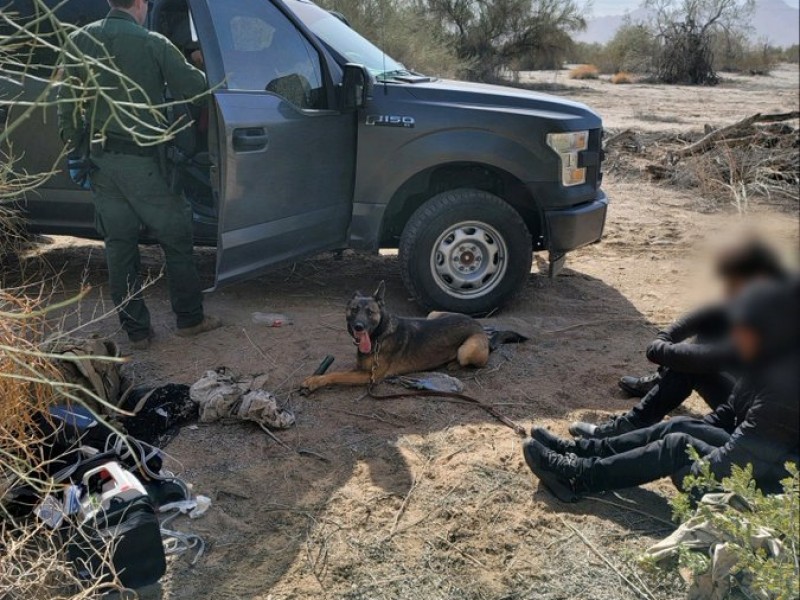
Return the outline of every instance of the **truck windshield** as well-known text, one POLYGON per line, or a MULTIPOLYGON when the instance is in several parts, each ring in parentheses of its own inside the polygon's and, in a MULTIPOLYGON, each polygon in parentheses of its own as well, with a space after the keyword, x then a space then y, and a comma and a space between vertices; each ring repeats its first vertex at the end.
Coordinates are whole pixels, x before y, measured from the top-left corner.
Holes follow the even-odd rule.
POLYGON ((306 0, 285 0, 286 4, 315 35, 334 53, 340 56, 349 62, 364 65, 376 78, 387 77, 398 74, 409 74, 404 66, 387 55, 380 49, 371 43, 335 16, 306 0))

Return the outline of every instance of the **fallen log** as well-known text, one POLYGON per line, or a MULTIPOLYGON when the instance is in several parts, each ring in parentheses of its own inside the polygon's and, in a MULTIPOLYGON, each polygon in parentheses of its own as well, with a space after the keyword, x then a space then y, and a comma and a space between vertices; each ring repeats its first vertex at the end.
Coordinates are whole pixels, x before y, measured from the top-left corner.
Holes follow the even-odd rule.
POLYGON ((672 152, 671 157, 672 161, 702 152, 712 146, 718 141, 727 137, 728 135, 750 127, 756 123, 771 123, 778 122, 800 118, 800 111, 793 111, 793 112, 764 115, 760 113, 757 113, 732 124, 713 131, 709 133, 696 142, 684 148, 672 152))

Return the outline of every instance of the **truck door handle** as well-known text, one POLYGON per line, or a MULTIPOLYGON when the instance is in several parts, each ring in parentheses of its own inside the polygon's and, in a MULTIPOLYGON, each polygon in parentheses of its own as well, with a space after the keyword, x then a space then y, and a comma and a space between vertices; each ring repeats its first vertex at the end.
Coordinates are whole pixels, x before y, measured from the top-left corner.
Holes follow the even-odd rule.
POLYGON ((265 129, 257 127, 258 128, 249 128, 235 129, 233 132, 233 149, 237 152, 253 152, 265 150, 268 144, 268 136, 265 129))

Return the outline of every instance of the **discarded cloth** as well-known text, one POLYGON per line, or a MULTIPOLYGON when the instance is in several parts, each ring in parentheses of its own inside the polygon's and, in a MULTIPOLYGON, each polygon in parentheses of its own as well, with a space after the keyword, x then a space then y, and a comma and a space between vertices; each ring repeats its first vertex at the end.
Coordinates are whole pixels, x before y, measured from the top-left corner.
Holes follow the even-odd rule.
POLYGON ((465 387, 463 382, 456 378, 446 374, 437 372, 427 372, 393 377, 387 380, 388 383, 394 383, 399 384, 409 389, 431 391, 436 391, 454 393, 463 393, 465 387))
POLYGON ((290 410, 279 407, 277 400, 273 394, 263 388, 267 380, 265 376, 249 377, 239 377, 230 370, 224 367, 208 372, 190 388, 190 397, 198 405, 201 422, 211 422, 226 418, 236 418, 255 422, 262 426, 278 429, 287 429, 295 424, 295 416, 290 410))
POLYGON ((198 405, 191 399, 189 386, 178 384, 168 384, 155 388, 135 388, 122 403, 122 408, 135 414, 134 416, 121 418, 120 421, 130 435, 145 442, 163 449, 174 437, 181 426, 198 418, 198 405))
MULTIPOLYGON (((677 557, 681 547, 708 552, 712 564, 706 572, 695 577, 688 593, 688 600, 722 600, 728 597, 733 588, 734 577, 746 577, 746 574, 737 574, 733 572, 737 559, 731 538, 716 528, 699 511, 696 515, 684 523, 672 534, 646 551, 645 555, 661 562, 677 557)), ((744 512, 751 510, 746 502, 734 493, 714 493, 704 495, 700 502, 715 511, 734 510, 744 512)), ((761 550, 774 557, 782 553, 782 545, 773 532, 760 526, 751 533, 750 544, 753 549, 761 550)), ((769 596, 757 590, 748 590, 752 598, 767 600, 769 596)), ((739 581, 739 585, 746 585, 746 581, 739 581)))

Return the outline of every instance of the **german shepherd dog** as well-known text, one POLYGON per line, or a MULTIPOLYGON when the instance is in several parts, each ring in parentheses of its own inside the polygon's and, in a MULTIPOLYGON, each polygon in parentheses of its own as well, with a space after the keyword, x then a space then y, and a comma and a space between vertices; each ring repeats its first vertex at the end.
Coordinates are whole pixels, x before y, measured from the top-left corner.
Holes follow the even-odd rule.
POLYGON ((427 319, 397 317, 386 310, 384 299, 386 287, 382 281, 373 295, 364 295, 358 291, 349 302, 346 311, 347 329, 358 349, 356 370, 311 376, 303 382, 302 388, 310 392, 329 385, 364 385, 378 382, 387 377, 434 369, 451 364, 463 366, 482 367, 488 363, 490 348, 489 337, 480 324, 469 316, 453 313, 431 313, 427 319))

